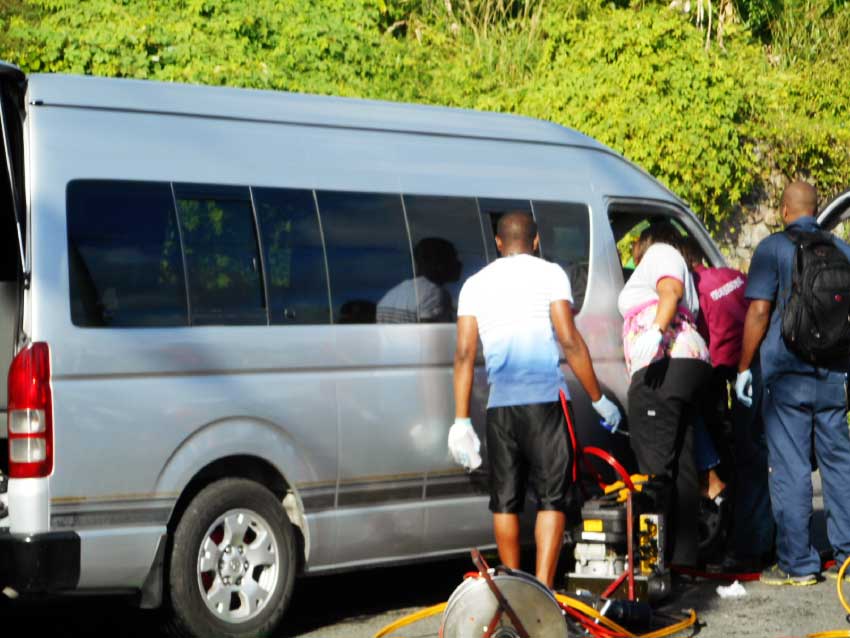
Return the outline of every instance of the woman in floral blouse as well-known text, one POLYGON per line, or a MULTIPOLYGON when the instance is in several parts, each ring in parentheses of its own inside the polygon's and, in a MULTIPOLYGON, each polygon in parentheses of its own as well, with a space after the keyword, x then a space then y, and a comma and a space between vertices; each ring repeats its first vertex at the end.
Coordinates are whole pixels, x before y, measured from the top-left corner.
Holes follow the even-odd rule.
POLYGON ((693 421, 698 409, 698 396, 711 374, 708 349, 696 326, 696 317, 699 310, 698 297, 690 271, 678 249, 682 236, 669 221, 655 221, 641 234, 634 247, 635 270, 619 296, 618 307, 624 318, 623 334, 625 359, 631 379, 628 395, 631 444, 642 473, 656 475, 660 484, 658 506, 668 519, 667 560, 680 565, 695 565, 697 558, 697 530, 699 487, 693 452, 693 421))

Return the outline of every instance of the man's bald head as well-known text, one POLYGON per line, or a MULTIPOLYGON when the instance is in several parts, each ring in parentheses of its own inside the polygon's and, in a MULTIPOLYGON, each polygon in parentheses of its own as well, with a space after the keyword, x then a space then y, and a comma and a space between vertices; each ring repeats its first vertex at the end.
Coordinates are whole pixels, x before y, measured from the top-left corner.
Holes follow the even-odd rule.
POLYGON ((503 255, 511 253, 533 253, 535 249, 535 241, 538 233, 537 224, 529 213, 522 211, 510 211, 501 216, 497 225, 497 243, 500 251, 503 255))
POLYGON ((815 187, 805 181, 797 180, 788 185, 783 192, 780 206, 783 219, 786 225, 790 224, 797 219, 804 216, 815 216, 817 209, 817 192, 815 187))

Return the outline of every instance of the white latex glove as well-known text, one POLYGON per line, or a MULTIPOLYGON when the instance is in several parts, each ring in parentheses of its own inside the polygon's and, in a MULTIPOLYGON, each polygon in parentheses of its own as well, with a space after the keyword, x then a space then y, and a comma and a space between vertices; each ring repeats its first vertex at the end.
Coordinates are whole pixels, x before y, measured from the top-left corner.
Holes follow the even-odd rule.
POLYGON ((636 370, 649 364, 653 358, 657 353, 662 340, 662 333, 660 329, 657 325, 653 324, 650 328, 636 339, 631 350, 631 364, 632 370, 636 370))
POLYGON ((622 419, 622 415, 618 407, 609 399, 603 394, 598 401, 592 402, 592 406, 603 419, 602 427, 613 433, 617 431, 622 419))
POLYGON ((469 471, 475 470, 483 463, 480 455, 480 441, 473 428, 469 418, 456 418, 449 431, 448 438, 448 448, 454 461, 463 466, 469 471))
POLYGON ((752 372, 748 369, 738 373, 735 384, 735 389, 736 395, 740 403, 746 407, 752 407, 752 372))

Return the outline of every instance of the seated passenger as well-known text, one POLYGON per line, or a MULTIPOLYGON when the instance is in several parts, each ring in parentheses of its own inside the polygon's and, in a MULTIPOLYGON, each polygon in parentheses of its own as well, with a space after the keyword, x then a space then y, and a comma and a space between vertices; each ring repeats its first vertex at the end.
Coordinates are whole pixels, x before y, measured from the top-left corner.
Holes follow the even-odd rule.
POLYGON ((452 243, 442 238, 428 237, 419 241, 414 248, 415 277, 401 282, 386 293, 377 305, 377 323, 437 323, 441 322, 453 323, 456 318, 452 296, 444 285, 458 280, 462 270, 462 265, 458 258, 456 250, 452 243))

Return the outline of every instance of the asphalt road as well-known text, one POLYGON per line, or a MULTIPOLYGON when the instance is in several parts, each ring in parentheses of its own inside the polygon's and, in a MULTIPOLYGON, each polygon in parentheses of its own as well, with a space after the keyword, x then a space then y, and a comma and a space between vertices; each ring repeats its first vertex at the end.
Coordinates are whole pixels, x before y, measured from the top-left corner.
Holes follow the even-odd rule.
MULTIPOLYGON (((280 638, 369 638, 382 627, 406 614, 447 599, 471 564, 463 559, 412 568, 396 568, 310 579, 299 582, 290 612, 276 636, 280 638)), ((717 583, 702 582, 684 583, 664 609, 672 611, 694 607, 700 619, 698 634, 701 638, 736 636, 758 638, 801 638, 812 632, 850 628, 837 598, 834 581, 826 581, 812 587, 771 587, 755 583, 746 583, 747 596, 740 599, 720 599, 715 590, 717 583)), ((80 638, 101 635, 113 638, 149 638, 160 634, 157 613, 136 611, 128 602, 109 598, 80 599, 0 607, 0 636, 50 636, 56 638, 80 638)), ((429 638, 437 635, 439 616, 399 630, 395 635, 407 638, 429 638)))
MULTIPOLYGON (((368 638, 385 625, 409 613, 446 600, 472 565, 467 558, 416 566, 398 567, 298 580, 290 610, 276 638, 368 638)), ((813 632, 850 628, 837 597, 834 581, 826 581, 811 587, 772 587, 758 583, 745 583, 746 596, 739 599, 721 599, 715 590, 719 583, 702 581, 684 581, 663 608, 669 612, 692 607, 698 612, 700 623, 698 634, 701 638, 736 636, 758 638, 801 638, 813 632)), ((112 638, 148 638, 161 634, 158 613, 137 611, 128 601, 111 598, 73 598, 60 600, 12 604, 0 603, 0 637, 47 636, 54 638, 79 638, 102 635, 112 638)), ((394 635, 406 638, 421 638, 437 636, 439 616, 402 629, 394 635)), ((815 537, 821 547, 825 543, 822 503, 817 490, 816 495, 815 537)))

